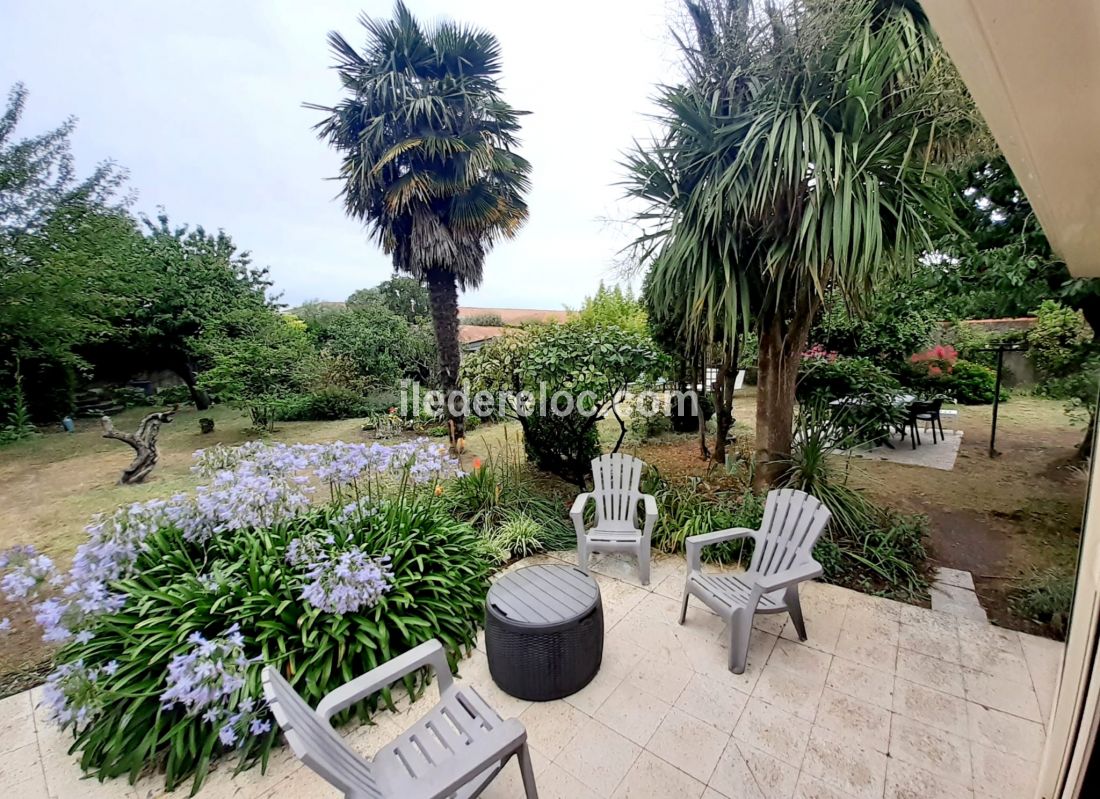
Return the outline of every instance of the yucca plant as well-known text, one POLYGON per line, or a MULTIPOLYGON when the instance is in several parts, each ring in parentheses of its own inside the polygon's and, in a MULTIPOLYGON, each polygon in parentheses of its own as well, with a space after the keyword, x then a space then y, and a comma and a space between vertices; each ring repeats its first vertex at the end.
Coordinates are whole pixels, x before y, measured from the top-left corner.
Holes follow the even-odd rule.
POLYGON ((645 232, 636 240, 640 262, 651 265, 650 289, 654 304, 682 310, 685 338, 724 344, 735 330, 753 327, 759 338, 756 435, 758 488, 776 483, 791 452, 796 376, 813 318, 829 289, 841 295, 857 310, 877 279, 931 246, 932 235, 949 221, 949 185, 937 165, 975 131, 974 112, 961 82, 913 4, 874 0, 802 0, 784 3, 761 0, 684 0, 689 26, 677 36, 686 72, 682 81, 659 90, 663 133, 628 156, 627 193, 649 205, 638 219, 645 232))
MULTIPOLYGON (((428 26, 419 22, 401 0, 397 1, 392 20, 360 17, 368 37, 361 52, 335 31, 328 37, 346 97, 335 106, 306 105, 327 115, 316 127, 320 137, 344 155, 340 176, 347 213, 366 223, 375 240, 393 259, 394 268, 426 282, 439 354, 441 388, 453 396, 459 384, 458 291, 481 284, 485 253, 499 238, 512 236, 526 219, 529 163, 516 153, 520 114, 503 100, 498 82, 501 69, 499 43, 491 33, 447 20, 428 26)), ((455 436, 463 435, 464 413, 453 417, 455 436)))

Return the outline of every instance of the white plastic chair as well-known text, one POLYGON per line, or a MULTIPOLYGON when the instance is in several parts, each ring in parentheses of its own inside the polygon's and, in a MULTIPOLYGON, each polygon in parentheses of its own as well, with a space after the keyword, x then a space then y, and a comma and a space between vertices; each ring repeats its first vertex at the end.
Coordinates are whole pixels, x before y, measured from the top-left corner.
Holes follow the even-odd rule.
POLYGON ((616 453, 602 456, 591 462, 593 475, 594 491, 577 496, 570 513, 577 534, 578 566, 587 574, 589 555, 595 553, 629 552, 637 557, 641 583, 648 586, 650 574, 650 551, 652 531, 657 517, 657 508, 654 496, 640 493, 640 477, 646 463, 632 456, 616 453), (584 524, 584 510, 589 499, 596 504, 596 527, 586 531, 584 524), (637 506, 640 501, 644 503, 645 515, 641 530, 637 524, 637 506))
POLYGON ((791 489, 769 491, 760 530, 734 528, 686 538, 688 568, 679 623, 685 623, 689 597, 694 595, 727 622, 729 631, 729 670, 740 675, 745 670, 754 613, 788 612, 801 640, 807 640, 798 594, 798 583, 821 576, 822 566, 812 556, 812 549, 831 518, 829 510, 816 498, 804 492, 791 489), (752 558, 748 571, 708 575, 702 571, 701 556, 703 547, 746 537, 755 539, 752 558))
POLYGON ((518 757, 526 799, 538 799, 524 725, 515 719, 503 720, 471 687, 455 687, 442 645, 433 639, 341 686, 324 697, 315 712, 274 668, 264 667, 262 679, 266 699, 296 757, 350 799, 469 799, 479 795, 514 754, 518 757), (330 724, 331 717, 426 665, 434 670, 441 699, 434 708, 369 761, 350 748, 330 724))

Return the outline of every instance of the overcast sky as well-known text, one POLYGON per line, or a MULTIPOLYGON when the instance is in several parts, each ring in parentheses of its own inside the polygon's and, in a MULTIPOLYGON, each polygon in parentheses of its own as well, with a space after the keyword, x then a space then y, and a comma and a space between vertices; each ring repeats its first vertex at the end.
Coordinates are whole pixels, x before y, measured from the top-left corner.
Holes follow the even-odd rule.
MULTIPOLYGON (((336 198, 338 159, 310 130, 318 115, 301 107, 303 101, 333 103, 340 95, 324 36, 334 28, 356 45, 362 42, 359 12, 388 17, 393 7, 389 0, 169 1, 0 0, 0 81, 3 91, 19 80, 31 91, 21 132, 28 135, 54 126, 69 114, 80 118, 73 144, 82 173, 108 157, 128 169, 138 211, 152 214, 163 205, 173 220, 224 229, 262 265, 269 266, 277 288, 292 305, 308 299, 336 300, 390 277, 390 260, 368 241, 360 224, 347 218, 336 198)), ((629 233, 606 220, 624 218, 618 161, 633 138, 647 135, 654 84, 673 75, 675 59, 667 29, 673 0, 451 0, 408 0, 422 20, 446 15, 490 29, 502 43, 504 95, 515 107, 533 112, 524 118, 522 153, 533 163, 530 220, 516 240, 499 244, 488 256, 482 288, 461 298, 465 305, 548 308, 576 305, 603 280, 615 281, 615 263, 629 233)))

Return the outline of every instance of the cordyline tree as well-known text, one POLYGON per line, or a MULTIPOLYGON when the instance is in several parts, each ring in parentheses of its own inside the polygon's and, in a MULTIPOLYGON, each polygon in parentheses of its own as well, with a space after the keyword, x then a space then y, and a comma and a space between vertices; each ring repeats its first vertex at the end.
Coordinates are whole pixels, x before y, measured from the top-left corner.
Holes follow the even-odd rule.
POLYGON ((481 283, 485 253, 498 238, 513 236, 527 216, 528 162, 514 152, 520 113, 502 100, 499 84, 500 52, 498 41, 488 32, 445 21, 429 27, 418 22, 402 2, 396 3, 393 20, 360 18, 368 37, 361 53, 336 32, 328 34, 337 70, 347 96, 335 107, 308 105, 329 115, 316 126, 320 137, 342 153, 343 196, 348 214, 364 221, 383 250, 392 255, 395 269, 427 282, 439 354, 441 387, 453 407, 452 444, 464 434, 464 413, 458 395, 458 291, 481 283))
POLYGON ((637 244, 642 261, 652 268, 652 289, 659 304, 682 307, 685 340, 705 340, 732 354, 732 333, 754 329, 759 338, 756 434, 756 487, 772 486, 783 474, 791 454, 796 376, 812 322, 828 291, 838 292, 854 309, 888 271, 911 263, 948 219, 949 185, 937 165, 977 129, 964 87, 913 4, 850 0, 805 0, 782 3, 745 0, 685 0, 688 23, 677 37, 687 73, 681 85, 662 87, 658 96, 663 132, 651 145, 638 145, 628 158, 628 193, 649 203, 637 244))

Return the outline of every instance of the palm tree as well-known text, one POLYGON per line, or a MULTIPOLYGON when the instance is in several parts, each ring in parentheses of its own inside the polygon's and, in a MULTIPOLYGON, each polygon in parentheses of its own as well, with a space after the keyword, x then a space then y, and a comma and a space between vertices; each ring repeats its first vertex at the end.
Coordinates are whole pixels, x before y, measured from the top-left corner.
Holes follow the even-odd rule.
POLYGON ((512 237, 527 217, 528 162, 514 152, 520 113, 503 101, 497 79, 500 72, 500 47, 493 34, 446 20, 432 26, 423 26, 399 0, 392 21, 360 17, 368 38, 361 54, 335 31, 328 38, 346 95, 335 107, 307 105, 328 115, 316 126, 320 137, 342 153, 342 194, 348 214, 365 222, 372 236, 392 258, 395 269, 427 282, 438 349, 441 387, 447 395, 453 445, 464 433, 464 407, 459 395, 458 291, 480 285, 486 252, 499 237, 512 237))
POLYGON ((792 447, 795 381, 813 318, 829 291, 838 293, 856 309, 875 283, 931 245, 931 236, 947 216, 949 186, 936 164, 974 125, 973 111, 959 80, 920 16, 903 4, 877 0, 802 0, 786 3, 745 0, 685 0, 689 29, 677 37, 686 65, 686 80, 661 90, 663 133, 652 145, 638 146, 628 158, 628 193, 649 203, 639 219, 645 230, 637 242, 643 261, 650 264, 653 299, 676 308, 685 319, 685 338, 708 340, 726 348, 732 331, 754 329, 759 338, 756 434, 757 486, 771 485, 781 474, 792 447))

